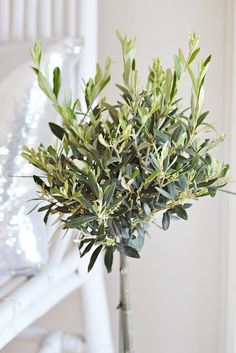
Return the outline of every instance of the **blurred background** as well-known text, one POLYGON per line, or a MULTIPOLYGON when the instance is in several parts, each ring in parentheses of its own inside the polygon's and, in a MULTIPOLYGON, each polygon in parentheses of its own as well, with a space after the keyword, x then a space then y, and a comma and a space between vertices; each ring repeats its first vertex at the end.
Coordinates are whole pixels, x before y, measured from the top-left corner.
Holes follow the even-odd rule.
MULTIPOLYGON (((235 307, 236 251, 234 235, 236 203, 236 198, 225 194, 220 194, 213 199, 201 200, 192 207, 188 221, 175 222, 166 233, 152 225, 140 260, 131 260, 131 293, 134 315, 133 319, 136 353, 236 353, 235 307)), ((235 68, 236 32, 235 28, 236 14, 234 0, 167 0, 163 1, 153 0, 138 1, 134 0, 99 0, 97 5, 98 15, 98 61, 103 64, 107 56, 111 56, 114 62, 112 69, 113 82, 121 82, 121 56, 119 44, 114 33, 117 29, 123 34, 137 36, 137 63, 141 74, 144 78, 153 57, 159 56, 165 68, 172 64, 172 59, 179 47, 187 51, 189 32, 194 30, 201 38, 201 55, 206 56, 211 53, 213 57, 206 83, 205 109, 211 111, 210 120, 217 123, 218 130, 226 132, 227 139, 217 152, 219 157, 232 164, 231 176, 235 180, 236 166, 234 154, 236 133, 235 124, 235 92, 236 78, 235 68)), ((65 300, 39 321, 47 326, 63 328, 83 332, 83 324, 79 294, 76 292, 65 300)), ((117 340, 117 329, 118 313, 116 309, 119 294, 118 279, 118 263, 116 263, 111 275, 106 275, 107 293, 115 344, 117 340)), ((1 351, 5 353, 22 352, 26 353, 34 351, 34 345, 15 340, 1 351)), ((117 99, 117 92, 114 85, 107 93, 111 100, 117 99)), ((236 184, 232 183, 229 188, 236 191, 236 184)))

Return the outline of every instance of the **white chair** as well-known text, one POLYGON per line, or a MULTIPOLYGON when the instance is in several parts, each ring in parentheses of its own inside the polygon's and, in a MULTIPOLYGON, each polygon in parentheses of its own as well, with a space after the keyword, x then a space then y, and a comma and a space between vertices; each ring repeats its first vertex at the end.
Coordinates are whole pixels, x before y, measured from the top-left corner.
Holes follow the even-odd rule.
MULTIPOLYGON (((100 260, 91 273, 87 273, 88 258, 80 259, 77 248, 72 245, 73 233, 67 234, 65 238, 62 231, 54 226, 49 227, 50 244, 48 260, 45 266, 32 276, 8 274, 0 277, 0 349, 4 348, 9 342, 19 335, 25 338, 35 338, 40 340, 39 353, 59 353, 65 351, 95 353, 112 353, 113 349, 108 310, 103 275, 103 266, 100 260), (48 330, 34 326, 34 322, 72 292, 80 287, 83 305, 85 330, 85 341, 74 334, 48 330)), ((97 44, 97 7, 96 0, 0 0, 0 43, 7 43, 11 42, 20 43, 29 40, 52 38, 59 39, 63 37, 74 38, 82 35, 84 42, 84 46, 79 67, 74 66, 71 83, 76 90, 79 76, 87 78, 94 72, 96 60, 97 44)))

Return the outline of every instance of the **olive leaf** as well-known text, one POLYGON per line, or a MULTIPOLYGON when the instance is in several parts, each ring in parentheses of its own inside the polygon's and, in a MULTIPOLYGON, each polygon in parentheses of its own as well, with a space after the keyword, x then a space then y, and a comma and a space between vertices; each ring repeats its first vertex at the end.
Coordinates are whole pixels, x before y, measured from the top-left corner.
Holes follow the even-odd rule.
POLYGON ((90 272, 94 265, 97 259, 97 258, 103 247, 103 245, 101 245, 97 247, 92 254, 90 260, 88 267, 88 272, 90 272))
POLYGON ((164 230, 167 230, 169 228, 170 224, 170 216, 168 211, 167 211, 163 214, 162 221, 162 226, 164 230))
POLYGON ((58 98, 59 90, 60 92, 61 82, 61 72, 59 67, 56 67, 53 72, 53 92, 56 98, 58 98))
POLYGON ((49 122, 49 124, 50 128, 53 133, 58 139, 62 140, 64 135, 66 135, 66 133, 64 129, 60 126, 52 122, 49 122))

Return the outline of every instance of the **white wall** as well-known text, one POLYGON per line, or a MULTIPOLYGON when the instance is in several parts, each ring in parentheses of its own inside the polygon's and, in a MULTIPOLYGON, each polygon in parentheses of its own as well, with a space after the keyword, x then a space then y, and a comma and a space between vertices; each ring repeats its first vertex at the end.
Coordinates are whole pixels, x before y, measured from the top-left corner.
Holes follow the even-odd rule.
MULTIPOLYGON (((168 232, 162 232, 154 226, 151 229, 151 239, 147 239, 141 260, 131 260, 131 284, 134 315, 134 329, 136 345, 136 353, 225 353, 220 347, 221 336, 223 336, 224 293, 224 245, 222 196, 214 199, 200 200, 191 211, 188 224, 184 221, 173 224, 168 232)), ((186 48, 188 33, 193 29, 202 36, 201 44, 204 54, 212 53, 214 59, 210 69, 207 83, 206 108, 211 110, 211 121, 217 121, 219 130, 227 126, 224 114, 224 84, 225 0, 169 0, 161 1, 147 0, 143 1, 137 0, 99 0, 99 61, 104 62, 106 56, 111 55, 116 63, 113 68, 114 82, 120 81, 121 65, 119 45, 115 37, 116 28, 123 34, 136 35, 138 46, 137 56, 141 74, 145 74, 147 65, 153 57, 160 56, 164 64, 170 65, 172 56, 179 47, 186 48)), ((50 326, 63 326, 76 331, 82 326, 77 294, 74 294, 44 318, 43 322, 50 326)), ((117 312, 115 308, 118 303, 118 268, 116 264, 113 274, 107 277, 108 294, 115 336, 117 331, 117 312)), ((19 351, 32 352, 32 347, 13 342, 1 352, 8 353, 19 351)), ((114 88, 107 93, 114 99, 118 96, 114 88)), ((218 153, 223 155, 223 149, 218 153)))

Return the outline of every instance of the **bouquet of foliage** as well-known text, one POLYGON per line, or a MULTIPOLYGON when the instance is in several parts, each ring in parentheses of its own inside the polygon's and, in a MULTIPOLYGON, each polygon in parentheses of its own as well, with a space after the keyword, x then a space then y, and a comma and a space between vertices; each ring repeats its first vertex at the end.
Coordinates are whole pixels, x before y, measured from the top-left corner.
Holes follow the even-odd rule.
POLYGON ((128 274, 127 257, 139 258, 150 223, 161 220, 161 228, 168 230, 172 219, 178 218, 188 220, 187 211, 190 206, 189 200, 196 199, 205 196, 215 196, 217 190, 226 184, 228 165, 220 162, 211 155, 211 150, 224 139, 222 135, 212 138, 210 133, 215 133, 215 128, 205 121, 209 111, 203 111, 204 83, 211 56, 199 61, 197 70, 193 70, 193 64, 199 52, 198 39, 194 33, 189 36, 189 53, 185 56, 181 50, 174 57, 174 69, 163 70, 159 58, 154 59, 149 69, 146 85, 141 88, 135 58, 135 39, 121 36, 116 33, 121 44, 123 59, 123 83, 115 85, 120 95, 115 104, 109 103, 105 97, 101 97, 101 92, 110 80, 111 58, 107 59, 104 70, 97 64, 95 77, 84 83, 85 110, 78 98, 73 103, 69 97, 61 103, 60 94, 61 73, 58 67, 54 68, 52 85, 40 68, 42 47, 37 42, 31 52, 35 65, 33 69, 37 76, 39 85, 50 100, 61 118, 61 124, 49 123, 51 130, 56 137, 54 144, 46 147, 41 144, 36 150, 25 146, 23 156, 43 173, 43 177, 33 176, 35 183, 39 186, 38 199, 46 201, 46 205, 37 210, 46 211, 45 222, 50 214, 58 214, 66 229, 73 228, 78 229, 79 248, 82 256, 90 251, 91 255, 88 271, 90 271, 100 253, 104 253, 104 262, 108 272, 112 269, 113 257, 116 252, 120 254, 121 297, 119 307, 121 311, 121 352, 130 353, 134 351, 131 330, 131 311, 128 293, 128 274), (185 106, 179 94, 180 88, 185 77, 189 77, 192 86, 190 103, 185 106))

